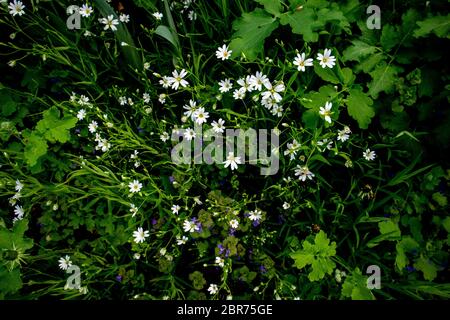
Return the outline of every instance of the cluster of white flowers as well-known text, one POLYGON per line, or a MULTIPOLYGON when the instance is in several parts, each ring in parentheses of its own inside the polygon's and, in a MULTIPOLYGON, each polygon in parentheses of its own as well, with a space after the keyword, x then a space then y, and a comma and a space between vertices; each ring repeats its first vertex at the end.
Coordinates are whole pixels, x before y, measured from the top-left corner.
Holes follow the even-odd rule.
POLYGON ((14 207, 14 215, 13 222, 15 222, 19 220, 22 220, 24 216, 24 211, 23 207, 17 204, 17 200, 18 202, 22 196, 21 192, 24 186, 19 180, 16 180, 15 185, 15 189, 16 193, 10 198, 9 199, 9 204, 14 207))

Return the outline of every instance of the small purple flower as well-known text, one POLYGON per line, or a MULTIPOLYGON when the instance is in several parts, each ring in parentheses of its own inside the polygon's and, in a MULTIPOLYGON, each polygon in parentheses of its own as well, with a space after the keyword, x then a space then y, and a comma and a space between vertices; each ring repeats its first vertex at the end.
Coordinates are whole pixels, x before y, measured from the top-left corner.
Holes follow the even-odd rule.
POLYGON ((169 180, 171 184, 172 183, 175 181, 175 178, 172 176, 169 176, 169 180))
POLYGON ((122 281, 122 275, 117 275, 116 278, 117 281, 120 282, 122 281))
POLYGON ((231 228, 229 230, 229 235, 232 236, 235 234, 236 230, 237 229, 231 228))
POLYGON ((154 225, 157 223, 157 219, 156 218, 152 218, 151 222, 153 226, 154 225))
POLYGON ((409 272, 412 272, 416 270, 413 266, 408 266, 404 268, 409 272))
POLYGON ((228 248, 225 253, 225 257, 229 257, 230 253, 230 251, 228 248))
POLYGON ((254 227, 257 227, 260 223, 260 221, 258 220, 254 220, 256 221, 252 221, 254 222, 252 223, 254 227))
POLYGON ((264 274, 265 272, 266 274, 267 270, 263 265, 260 265, 259 270, 260 268, 260 272, 264 274))

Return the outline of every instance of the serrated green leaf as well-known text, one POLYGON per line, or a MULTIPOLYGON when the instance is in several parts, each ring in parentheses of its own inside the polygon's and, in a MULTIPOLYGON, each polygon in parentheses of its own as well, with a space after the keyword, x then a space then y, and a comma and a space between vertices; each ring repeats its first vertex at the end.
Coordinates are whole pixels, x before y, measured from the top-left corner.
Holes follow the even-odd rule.
POLYGON ((372 107, 373 102, 371 98, 360 89, 350 89, 347 98, 347 111, 350 116, 358 122, 359 127, 363 129, 367 129, 369 124, 370 124, 371 120, 375 115, 375 113, 372 107))
POLYGON ((351 298, 353 300, 375 300, 375 298, 371 292, 367 287, 367 277, 363 276, 359 268, 355 268, 350 275, 347 276, 342 286, 342 290, 341 292, 342 296, 351 298))
POLYGON ((37 163, 38 159, 47 153, 48 146, 44 138, 40 135, 34 132, 25 140, 24 157, 28 166, 31 167, 37 163))
POLYGON ((380 40, 382 46, 384 50, 388 51, 397 45, 400 41, 400 34, 397 28, 394 26, 388 24, 383 26, 382 32, 380 40))
POLYGON ((381 63, 372 71, 370 73, 372 80, 368 85, 370 97, 371 96, 376 99, 380 92, 391 93, 394 91, 396 82, 398 77, 398 73, 402 70, 400 67, 393 66, 384 62, 381 63))
POLYGON ((322 68, 318 62, 314 62, 314 70, 317 75, 322 79, 331 83, 336 84, 340 83, 339 79, 335 72, 335 68, 322 68))
POLYGON ((265 10, 273 15, 277 17, 280 15, 282 7, 281 1, 279 0, 257 0, 255 1, 262 5, 263 5, 265 10))
POLYGON ((233 22, 233 28, 236 32, 233 34, 233 38, 229 46, 232 51, 232 55, 235 57, 239 57, 242 53, 251 61, 255 60, 258 54, 262 53, 265 39, 278 27, 278 20, 263 10, 258 8, 252 12, 243 14, 242 17, 233 22))
POLYGON ((324 278, 326 274, 331 274, 335 268, 335 264, 331 258, 336 255, 336 242, 331 243, 322 229, 314 238, 314 245, 305 239, 302 244, 302 249, 290 254, 290 257, 294 259, 296 268, 302 269, 308 265, 311 265, 311 270, 307 277, 311 281, 316 281, 324 278))
POLYGON ((353 42, 352 40, 352 45, 346 49, 344 51, 342 55, 343 59, 343 61, 356 61, 360 62, 362 58, 375 53, 378 50, 377 47, 367 44, 367 43, 360 40, 354 40, 353 42))
POLYGON ((437 36, 443 38, 449 38, 450 22, 450 15, 445 16, 433 16, 429 18, 422 21, 418 21, 417 24, 420 27, 414 31, 414 37, 418 38, 423 37, 433 32, 437 36))
POLYGON ((5 267, 1 265, 0 266, 0 296, 17 292, 18 290, 22 288, 22 282, 20 274, 20 269, 16 268, 10 271, 5 267))
POLYGON ((280 21, 281 25, 290 25, 293 33, 300 34, 302 35, 305 42, 317 42, 319 34, 315 30, 319 29, 323 25, 316 19, 316 15, 313 9, 309 8, 304 8, 300 11, 297 11, 293 13, 289 12, 281 16, 280 21))
POLYGON ((422 256, 415 262, 414 267, 418 270, 422 271, 425 280, 431 281, 435 279, 437 276, 437 268, 435 264, 427 258, 423 256, 422 256))
POLYGON ((378 223, 379 230, 381 234, 388 234, 392 237, 399 237, 401 236, 401 232, 399 227, 398 224, 393 222, 393 221, 389 219, 385 221, 383 221, 378 223))
POLYGON ((53 107, 43 112, 43 116, 44 115, 43 119, 39 121, 35 129, 40 133, 49 141, 53 143, 58 142, 64 143, 68 141, 70 137, 70 133, 69 130, 75 126, 78 120, 72 116, 65 116, 60 120, 60 112, 57 107, 53 107))

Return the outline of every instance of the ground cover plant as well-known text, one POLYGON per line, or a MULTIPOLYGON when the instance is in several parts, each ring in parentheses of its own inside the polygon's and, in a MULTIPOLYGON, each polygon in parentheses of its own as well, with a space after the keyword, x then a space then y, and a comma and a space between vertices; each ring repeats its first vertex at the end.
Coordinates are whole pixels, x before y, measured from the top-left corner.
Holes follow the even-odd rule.
POLYGON ((448 201, 450 172, 448 159, 450 130, 448 59, 444 48, 448 45, 450 24, 446 1, 201 0, 71 1, 7 0, 0 3, 0 48, 2 77, 0 83, 0 299, 212 299, 383 299, 446 299, 450 298, 449 270, 450 222, 448 201), (247 145, 234 146, 232 133, 247 145))

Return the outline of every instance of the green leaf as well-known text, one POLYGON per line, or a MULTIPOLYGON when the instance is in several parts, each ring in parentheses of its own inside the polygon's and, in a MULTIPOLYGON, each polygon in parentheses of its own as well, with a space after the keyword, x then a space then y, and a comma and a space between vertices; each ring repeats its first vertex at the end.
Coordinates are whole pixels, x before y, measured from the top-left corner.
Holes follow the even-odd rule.
POLYGON ((302 249, 290 254, 290 257, 294 259, 295 266, 300 269, 302 269, 308 265, 311 265, 311 270, 307 277, 311 281, 317 281, 324 278, 326 274, 332 274, 335 267, 335 264, 331 258, 336 255, 336 243, 334 242, 330 243, 325 232, 321 230, 315 237, 313 244, 306 240, 303 241, 302 245, 303 249, 302 249))
POLYGON ((347 111, 350 116, 357 121, 360 128, 363 129, 367 129, 372 119, 375 115, 373 108, 371 107, 373 103, 372 99, 359 88, 355 89, 350 89, 347 98, 347 111))
POLYGON ((293 33, 300 34, 302 35, 305 42, 318 42, 318 32, 314 31, 324 26, 320 22, 316 20, 316 15, 313 9, 309 8, 304 8, 300 11, 297 11, 293 13, 289 12, 281 16, 280 21, 281 25, 290 25, 293 33))
POLYGON ((395 261, 396 267, 397 267, 399 272, 402 273, 404 268, 409 264, 409 260, 406 254, 407 253, 419 249, 419 245, 412 237, 406 236, 408 237, 403 237, 402 240, 397 243, 396 248, 396 253, 397 253, 395 261))
POLYGON ((156 28, 155 33, 158 35, 167 40, 173 45, 175 49, 178 49, 178 44, 174 36, 168 27, 164 25, 160 25, 156 28))
POLYGON ((33 166, 37 163, 38 159, 47 153, 48 146, 44 138, 40 135, 34 132, 25 140, 24 157, 29 167, 33 166))
POLYGON ((0 299, 2 299, 2 295, 4 295, 14 293, 18 291, 18 290, 22 288, 22 282, 19 268, 16 268, 11 271, 10 271, 5 267, 1 265, 0 266, 0 299))
POLYGON ((423 256, 422 256, 415 262, 414 267, 418 270, 422 271, 425 280, 427 280, 431 281, 435 279, 437 275, 437 268, 435 264, 427 258, 423 256))
POLYGON ((336 84, 340 83, 339 79, 336 74, 334 70, 336 69, 334 68, 322 68, 318 62, 314 62, 314 70, 317 75, 322 79, 329 82, 336 84))
POLYGON ((360 40, 352 40, 352 45, 345 50, 344 51, 342 55, 344 63, 346 61, 356 61, 360 62, 363 58, 367 56, 375 53, 378 49, 377 47, 367 44, 367 43, 360 40))
POLYGON ((367 277, 363 276, 359 268, 355 268, 350 275, 347 276, 342 286, 341 294, 345 297, 349 297, 353 300, 375 300, 375 298, 371 291, 367 287, 367 277))
POLYGON ((255 1, 262 5, 263 5, 265 10, 273 15, 277 17, 280 15, 282 9, 282 5, 280 0, 257 0, 255 1))
POLYGON ((431 33, 433 33, 437 36, 443 38, 449 38, 450 20, 450 15, 445 16, 434 16, 422 21, 418 21, 417 24, 420 27, 414 31, 414 37, 418 38, 426 36, 431 33))
POLYGON ((383 221, 378 223, 379 230, 381 234, 386 235, 384 234, 389 234, 391 237, 396 238, 401 236, 401 232, 399 227, 398 224, 393 222, 393 221, 389 219, 385 221, 383 221))
POLYGON ((268 14, 263 10, 258 8, 252 12, 243 14, 242 17, 233 22, 233 28, 236 32, 233 34, 233 38, 229 46, 234 57, 238 57, 243 54, 251 61, 255 60, 259 53, 263 52, 264 41, 278 26, 278 22, 276 18, 268 14))
POLYGON ((14 100, 12 99, 10 95, 3 91, 1 91, 0 94, 0 98, 1 114, 6 117, 11 115, 12 114, 16 111, 16 104, 14 100))
POLYGON ((398 79, 398 74, 402 69, 399 67, 393 66, 386 63, 382 62, 370 73, 372 80, 368 85, 369 93, 373 98, 377 99, 380 92, 391 93, 395 90, 395 84, 398 79))
POLYGON ((400 34, 396 27, 388 24, 383 26, 380 42, 384 50, 388 51, 392 48, 396 46, 400 41, 400 34))
POLYGON ((43 112, 44 118, 39 121, 36 128, 38 132, 45 136, 47 140, 53 143, 58 142, 64 143, 68 141, 70 137, 70 132, 69 130, 75 126, 78 120, 72 116, 65 116, 60 120, 60 112, 57 107, 53 107, 43 112))

